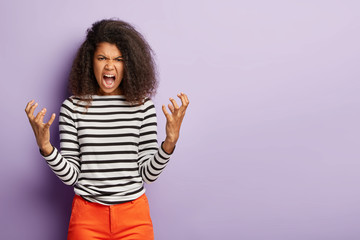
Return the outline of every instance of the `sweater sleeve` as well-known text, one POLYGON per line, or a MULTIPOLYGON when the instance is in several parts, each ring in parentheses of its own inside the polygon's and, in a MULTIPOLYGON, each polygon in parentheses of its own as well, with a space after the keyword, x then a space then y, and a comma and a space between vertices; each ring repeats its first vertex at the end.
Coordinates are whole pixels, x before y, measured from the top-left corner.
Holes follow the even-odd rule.
POLYGON ((163 170, 167 164, 170 158, 171 154, 167 154, 162 148, 158 146, 157 137, 157 122, 155 106, 151 100, 147 100, 144 104, 144 117, 140 131, 139 152, 138 156, 139 170, 140 174, 145 183, 150 183, 156 180, 163 170))
POLYGON ((51 154, 47 156, 43 156, 49 166, 52 170, 61 180, 61 181, 67 185, 75 185, 78 179, 79 174, 80 170, 80 154, 77 130, 73 118, 72 110, 74 107, 71 98, 67 98, 63 103, 60 110, 59 121, 60 142, 61 154, 55 147, 51 154))

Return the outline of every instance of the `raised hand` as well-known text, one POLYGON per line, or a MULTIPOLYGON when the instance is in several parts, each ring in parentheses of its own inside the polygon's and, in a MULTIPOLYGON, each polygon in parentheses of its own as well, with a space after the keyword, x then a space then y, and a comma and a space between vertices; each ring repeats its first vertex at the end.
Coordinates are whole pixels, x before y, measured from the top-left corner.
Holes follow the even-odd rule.
POLYGON ((55 113, 53 113, 50 119, 47 123, 43 123, 43 121, 46 111, 44 107, 36 116, 35 118, 34 113, 34 112, 37 106, 38 106, 38 102, 34 104, 34 100, 33 100, 29 102, 28 101, 25 111, 27 115, 35 136, 38 145, 41 151, 44 155, 48 155, 52 152, 53 148, 53 147, 50 142, 50 133, 49 129, 55 118, 55 113))
POLYGON ((180 130, 183 119, 185 115, 186 110, 189 104, 189 101, 187 95, 183 93, 176 95, 180 98, 182 105, 179 107, 176 101, 172 98, 168 99, 170 100, 172 104, 169 104, 168 107, 170 111, 170 113, 167 111, 165 105, 162 106, 162 109, 165 116, 167 120, 166 125, 166 138, 163 144, 163 148, 167 153, 171 153, 172 152, 179 137, 180 130))

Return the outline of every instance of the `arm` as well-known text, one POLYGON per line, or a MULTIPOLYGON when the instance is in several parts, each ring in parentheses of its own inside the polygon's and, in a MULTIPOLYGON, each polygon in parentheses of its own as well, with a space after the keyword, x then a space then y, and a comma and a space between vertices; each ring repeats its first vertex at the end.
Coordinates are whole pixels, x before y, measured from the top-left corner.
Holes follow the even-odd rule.
POLYGON ((183 93, 181 93, 177 95, 180 99, 182 103, 181 107, 178 106, 176 102, 173 98, 170 98, 172 105, 170 104, 168 105, 169 111, 170 109, 171 114, 167 112, 167 111, 164 104, 162 107, 163 113, 164 113, 167 120, 166 125, 166 138, 163 144, 163 146, 164 150, 168 153, 173 152, 174 149, 177 141, 179 137, 181 125, 187 108, 189 104, 189 101, 187 95, 183 93))
POLYGON ((34 104, 34 100, 30 101, 27 105, 25 111, 27 115, 35 136, 37 143, 38 146, 42 154, 47 155, 48 155, 53 151, 53 147, 50 142, 50 133, 49 129, 53 122, 55 118, 55 113, 53 113, 50 119, 47 123, 43 123, 43 119, 47 110, 44 107, 36 116, 35 118, 34 113, 34 112, 37 106, 38 106, 38 102, 34 104))
POLYGON ((159 149, 157 139, 157 134, 156 115, 155 108, 152 102, 148 101, 145 105, 146 110, 144 120, 140 132, 139 157, 139 172, 145 182, 149 183, 155 181, 166 166, 175 148, 176 143, 178 139, 181 125, 187 107, 189 103, 187 96, 182 93, 178 95, 182 102, 182 106, 179 107, 174 99, 170 99, 173 105, 169 104, 170 114, 166 111, 165 106, 163 106, 163 111, 167 120, 166 127, 166 138, 159 149))
POLYGON ((67 107, 65 103, 71 103, 67 99, 62 106, 59 119, 60 137, 62 151, 60 155, 57 149, 52 146, 50 142, 50 133, 49 129, 55 118, 55 114, 54 113, 48 123, 42 123, 47 109, 44 109, 38 113, 35 118, 33 114, 37 106, 33 101, 29 102, 25 110, 28 116, 31 125, 33 129, 36 140, 42 155, 47 162, 49 166, 58 177, 67 185, 74 185, 77 181, 80 170, 79 149, 77 138, 77 134, 75 126, 71 116, 71 108, 67 107))
POLYGON ((167 164, 171 155, 166 153, 163 149, 158 147, 157 136, 157 123, 156 112, 155 107, 151 100, 147 100, 144 104, 145 113, 144 114, 144 119, 140 131, 138 162, 139 166, 139 172, 142 178, 146 183, 150 183, 156 180, 167 164))

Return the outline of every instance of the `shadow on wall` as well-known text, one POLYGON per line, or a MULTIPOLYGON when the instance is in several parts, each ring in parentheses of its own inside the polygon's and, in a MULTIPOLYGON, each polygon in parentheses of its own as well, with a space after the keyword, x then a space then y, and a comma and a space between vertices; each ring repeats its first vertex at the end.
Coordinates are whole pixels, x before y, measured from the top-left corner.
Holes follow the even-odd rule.
MULTIPOLYGON (((46 191, 47 190, 50 196, 48 200, 50 204, 54 207, 55 215, 58 221, 54 221, 59 223, 56 229, 56 233, 52 234, 52 239, 57 240, 62 240, 67 238, 68 225, 69 223, 71 213, 72 201, 74 194, 73 187, 66 185, 54 174, 49 170, 53 174, 48 184, 46 191)), ((70 72, 71 66, 68 66, 67 69, 66 74, 59 74, 59 84, 57 88, 59 96, 55 99, 59 99, 57 103, 57 109, 61 110, 60 109, 61 105, 64 100, 70 96, 68 92, 68 77, 70 72)), ((59 128, 59 124, 57 120, 51 130, 51 136, 53 144, 60 150, 59 128)), ((75 57, 75 53, 67 63, 68 62, 72 63, 72 62, 75 57)), ((59 112, 57 115, 59 116, 59 112)))
MULTIPOLYGON (((57 240, 63 240, 67 238, 68 225, 69 223, 71 213, 72 201, 74 195, 74 191, 72 186, 65 185, 51 170, 44 161, 44 170, 46 167, 48 171, 44 172, 44 182, 36 195, 40 198, 35 200, 40 202, 42 210, 46 212, 46 219, 52 219, 48 227, 49 230, 45 230, 50 239, 57 240)), ((70 96, 68 92, 68 78, 71 66, 64 66, 63 68, 59 67, 58 77, 54 81, 54 88, 55 96, 53 96, 52 105, 57 111, 57 117, 50 128, 51 142, 56 148, 60 149, 59 128, 58 118, 61 105, 66 98, 70 96)), ((71 63, 75 55, 71 55, 71 59, 66 63, 71 63)))

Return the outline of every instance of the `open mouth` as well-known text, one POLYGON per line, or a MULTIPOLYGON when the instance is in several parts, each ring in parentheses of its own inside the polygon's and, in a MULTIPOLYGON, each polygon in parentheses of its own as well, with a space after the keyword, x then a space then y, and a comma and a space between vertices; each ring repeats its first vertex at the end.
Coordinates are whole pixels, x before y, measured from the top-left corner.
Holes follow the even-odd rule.
POLYGON ((104 74, 106 75, 103 75, 103 79, 105 87, 109 88, 113 87, 113 86, 115 82, 115 75, 108 74, 104 74))

